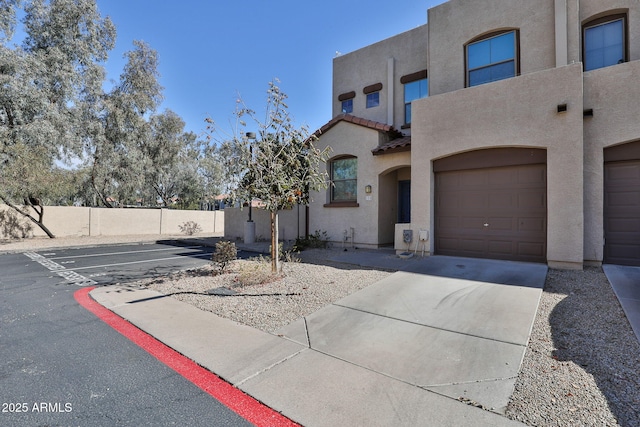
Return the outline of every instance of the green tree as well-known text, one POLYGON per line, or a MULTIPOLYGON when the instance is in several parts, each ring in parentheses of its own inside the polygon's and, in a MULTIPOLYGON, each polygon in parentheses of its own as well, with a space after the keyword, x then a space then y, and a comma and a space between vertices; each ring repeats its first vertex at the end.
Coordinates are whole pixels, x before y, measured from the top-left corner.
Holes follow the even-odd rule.
POLYGON ((295 204, 308 204, 310 191, 318 191, 327 187, 328 177, 323 164, 328 159, 329 149, 319 150, 315 145, 315 137, 310 135, 306 126, 299 127, 294 124, 286 103, 287 96, 273 80, 269 85, 265 119, 260 120, 255 111, 242 107, 236 111, 238 127, 230 143, 238 157, 234 159, 239 167, 237 175, 239 179, 231 192, 231 199, 248 200, 258 198, 270 213, 271 227, 271 260, 272 272, 279 272, 278 223, 278 211, 295 206, 295 204), (247 120, 257 131, 256 139, 247 138, 247 120))
POLYGON ((185 123, 178 115, 168 110, 160 114, 150 117, 151 134, 143 144, 143 153, 145 164, 145 174, 146 186, 153 190, 153 195, 164 207, 169 206, 174 198, 179 199, 182 206, 186 207, 191 205, 202 196, 203 184, 199 176, 199 166, 202 150, 201 143, 193 132, 184 132, 185 123))
POLYGON ((134 49, 126 53, 127 62, 117 85, 108 93, 96 99, 94 103, 88 106, 86 113, 87 122, 92 124, 91 128, 92 132, 87 145, 88 165, 91 169, 91 184, 98 198, 105 207, 114 207, 113 198, 123 202, 131 201, 140 196, 145 184, 145 145, 154 137, 151 123, 148 117, 153 114, 162 100, 162 87, 159 83, 158 60, 157 52, 141 41, 134 41, 134 49))
POLYGON ((43 224, 44 208, 41 202, 43 197, 54 190, 56 162, 61 162, 82 155, 83 144, 90 136, 90 126, 86 127, 84 122, 86 106, 92 104, 102 91, 102 84, 105 74, 103 64, 114 45, 116 30, 109 18, 101 18, 94 0, 0 0, 0 29, 2 33, 0 51, 0 200, 38 225, 49 237, 55 237, 43 224), (23 5, 24 15, 23 23, 26 36, 21 47, 10 44, 16 21, 16 10, 23 5))

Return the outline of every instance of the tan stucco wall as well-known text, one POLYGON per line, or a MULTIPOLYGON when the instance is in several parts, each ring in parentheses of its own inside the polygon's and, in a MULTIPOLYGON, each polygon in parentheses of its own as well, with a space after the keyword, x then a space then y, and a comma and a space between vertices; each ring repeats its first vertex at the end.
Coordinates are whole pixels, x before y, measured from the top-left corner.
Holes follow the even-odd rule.
POLYGON ((429 52, 430 94, 435 95, 457 90, 465 87, 465 45, 476 37, 502 29, 515 28, 520 29, 520 63, 521 73, 525 74, 555 67, 555 9, 553 0, 486 0, 480 1, 452 0, 428 10, 429 34, 429 52))
MULTIPOLYGON (((300 205, 288 210, 282 210, 278 212, 278 222, 279 240, 283 241, 292 241, 299 237, 305 237, 306 206, 300 205)), ((245 224, 248 220, 249 209, 246 207, 242 209, 238 208, 225 208, 225 214, 224 235, 225 239, 233 241, 244 241, 244 236, 245 224)), ((264 209, 252 208, 252 219, 255 223, 255 239, 258 241, 269 241, 271 236, 270 219, 270 213, 264 209)), ((309 231, 313 233, 314 229, 309 231)))
MULTIPOLYGON (((433 232, 433 213, 431 160, 466 150, 503 146, 533 146, 548 149, 548 257, 550 265, 575 266, 584 261, 597 264, 603 259, 603 148, 640 139, 640 115, 637 108, 640 91, 636 84, 640 67, 633 62, 640 60, 640 0, 451 0, 427 10, 429 24, 334 59, 333 116, 340 112, 339 94, 353 90, 357 93, 353 114, 386 123, 386 98, 378 111, 364 109, 363 86, 380 81, 387 87, 388 58, 393 57, 395 70, 394 126, 400 129, 403 119, 403 92, 399 77, 427 66, 429 77, 430 99, 417 101, 413 108, 414 124, 404 132, 413 134, 411 161, 412 189, 412 228, 416 231, 424 227, 433 232), (509 27, 519 29, 520 77, 476 88, 465 89, 465 44, 476 37, 509 27), (582 24, 590 19, 628 11, 630 63, 582 73, 582 24), (567 113, 557 114, 555 106, 562 103, 570 105, 567 113), (594 108, 594 117, 582 119, 583 108, 594 108), (567 63, 555 69, 558 58, 567 63), (555 33, 557 29, 566 31, 566 35, 555 33), (584 84, 584 102, 581 97, 584 84)), ((379 176, 378 185, 385 195, 393 192, 389 176, 379 176)), ((360 218, 361 210, 336 216, 341 222, 349 222, 350 214, 360 218)), ((378 218, 391 218, 392 214, 380 205, 377 210, 378 218)), ((396 247, 401 246, 401 232, 405 225, 395 229, 396 247)), ((385 240, 389 230, 378 230, 378 241, 385 240)), ((373 222, 368 211, 364 218, 367 224, 373 222)))
POLYGON ((139 211, 136 209, 94 209, 91 213, 91 235, 148 234, 154 234, 159 232, 159 226, 161 223, 161 209, 139 211))
POLYGON ((390 124, 399 129, 404 123, 404 89, 399 79, 404 75, 427 69, 428 32, 427 24, 414 29, 358 50, 335 58, 333 62, 333 117, 341 113, 341 102, 337 99, 340 94, 355 91, 356 96, 353 100, 354 109, 352 114, 359 117, 363 117, 383 123, 390 124), (366 109, 366 95, 362 92, 364 87, 380 82, 384 85, 380 95, 380 107, 366 109), (387 120, 387 103, 391 88, 388 81, 388 58, 393 58, 394 69, 393 84, 393 112, 394 119, 391 124, 387 120))
MULTIPOLYGON (((188 221, 194 221, 200 225, 203 233, 222 233, 224 229, 224 213, 220 211, 194 211, 159 209, 116 209, 54 206, 45 206, 44 211, 44 224, 56 237, 75 236, 107 236, 130 235, 159 234, 181 234, 179 226, 188 221)), ((47 236, 44 232, 34 224, 33 229, 33 235, 38 237, 47 236)), ((5 206, 0 206, 0 209, 9 209, 5 206)))
POLYGON ((182 210, 162 209, 161 234, 180 234, 180 226, 189 221, 195 221, 201 228, 203 233, 222 233, 224 230, 224 222, 225 216, 223 211, 209 211, 187 210, 182 210))
MULTIPOLYGON (((356 156, 358 160, 357 207, 327 207, 323 205, 329 202, 329 190, 313 193, 309 217, 311 233, 316 230, 327 231, 330 239, 335 242, 342 242, 345 230, 354 229, 354 244, 364 247, 376 247, 380 244, 392 243, 391 232, 383 234, 382 238, 390 240, 386 242, 379 241, 379 203, 384 203, 383 210, 386 219, 395 221, 394 217, 397 213, 397 200, 380 200, 379 174, 389 173, 396 169, 410 166, 410 152, 405 152, 373 156, 371 150, 379 145, 381 137, 378 131, 350 123, 340 122, 319 138, 318 146, 321 150, 326 146, 331 147, 331 159, 346 155, 356 156), (372 195, 365 194, 365 185, 372 185, 372 195)), ((391 184, 385 183, 387 192, 391 184)))
POLYGON ((604 173, 604 161, 603 152, 604 148, 640 139, 640 113, 638 105, 640 98, 640 85, 634 83, 640 82, 640 60, 584 73, 585 108, 593 108, 593 117, 585 119, 584 126, 585 170, 584 178, 585 182, 585 239, 584 256, 586 261, 600 262, 603 258, 603 249, 604 227, 603 223, 604 173))
MULTIPOLYGON (((582 70, 579 64, 543 71, 432 97, 415 102, 412 143, 412 229, 428 229, 433 237, 434 181, 432 167, 433 160, 466 151, 494 147, 538 147, 547 149, 548 227, 547 259, 550 265, 581 267, 583 259, 583 152, 582 141, 583 137, 582 70), (567 113, 557 113, 557 105, 567 103, 567 113)), ((430 252, 434 249, 433 239, 430 239, 430 252)))

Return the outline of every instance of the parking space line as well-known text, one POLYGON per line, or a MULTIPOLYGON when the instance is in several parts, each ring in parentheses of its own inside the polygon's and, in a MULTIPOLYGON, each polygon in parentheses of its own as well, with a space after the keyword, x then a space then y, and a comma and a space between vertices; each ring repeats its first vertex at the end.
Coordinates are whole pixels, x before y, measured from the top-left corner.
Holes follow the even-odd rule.
POLYGON ((141 253, 154 252, 165 251, 189 249, 196 249, 203 248, 200 246, 188 246, 184 247, 177 247, 154 249, 144 250, 126 251, 106 253, 89 254, 83 255, 53 257, 47 258, 53 260, 71 258, 85 258, 94 257, 109 256, 127 254, 141 253))
POLYGON ((65 279, 68 282, 80 286, 84 286, 98 284, 93 280, 85 277, 77 273, 73 270, 70 270, 63 266, 41 255, 34 252, 25 252, 24 255, 46 268, 50 271, 65 279))
MULTIPOLYGON (((161 261, 165 261, 179 259, 183 259, 187 256, 183 255, 181 256, 144 260, 108 264, 93 266, 82 267, 74 268, 74 270, 85 270, 101 268, 114 267, 118 266, 138 264, 147 263, 152 263, 161 261)), ((210 258, 212 254, 205 254, 201 255, 191 255, 187 257, 191 258, 210 258)))

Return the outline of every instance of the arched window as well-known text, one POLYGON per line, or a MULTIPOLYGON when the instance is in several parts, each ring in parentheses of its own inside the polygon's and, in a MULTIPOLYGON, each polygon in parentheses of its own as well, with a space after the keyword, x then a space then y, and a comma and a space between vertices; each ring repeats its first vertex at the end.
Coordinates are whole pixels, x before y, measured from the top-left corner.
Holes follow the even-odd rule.
POLYGON ((330 197, 331 202, 357 202, 357 157, 350 157, 341 157, 335 159, 330 162, 330 176, 331 180, 330 197))
POLYGON ((627 18, 625 13, 602 17, 588 21, 583 26, 583 62, 585 71, 597 69, 626 62, 628 60, 627 49, 627 18))
POLYGON ((513 77, 518 74, 519 66, 518 60, 519 56, 518 49, 519 39, 517 30, 508 30, 486 35, 472 41, 466 45, 466 85, 469 87, 513 77))

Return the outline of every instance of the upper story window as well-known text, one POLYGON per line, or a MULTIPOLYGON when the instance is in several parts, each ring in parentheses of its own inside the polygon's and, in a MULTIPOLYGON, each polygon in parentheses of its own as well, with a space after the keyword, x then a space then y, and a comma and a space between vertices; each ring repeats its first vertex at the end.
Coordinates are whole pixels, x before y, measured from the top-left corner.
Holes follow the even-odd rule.
POLYGON ((366 101, 366 108, 371 108, 376 107, 380 105, 380 96, 379 98, 380 93, 378 92, 375 92, 367 94, 366 101))
POLYGON ((349 114, 353 112, 353 99, 355 98, 356 94, 354 91, 350 91, 352 92, 344 93, 338 96, 338 99, 341 103, 341 112, 345 114, 349 114))
POLYGON ((518 39, 516 29, 503 33, 486 36, 479 40, 468 44, 466 48, 466 62, 467 68, 466 72, 467 86, 469 87, 513 77, 517 75, 518 67, 518 39))
POLYGON ((342 113, 349 114, 353 112, 353 99, 350 99, 342 101, 341 108, 342 113))
POLYGON ((366 108, 371 108, 376 107, 380 105, 380 92, 383 86, 381 82, 376 84, 370 85, 364 88, 363 92, 366 96, 366 108))
POLYGON ((400 80, 404 87, 405 124, 407 125, 411 123, 411 104, 414 100, 426 97, 428 96, 428 84, 427 69, 419 72, 403 76, 400 80))
POLYGON ((617 64, 626 62, 627 58, 626 35, 626 15, 620 14, 602 18, 589 22, 583 26, 583 61, 585 71, 601 68, 617 64))
POLYGON ((331 192, 331 202, 357 202, 357 157, 341 157, 330 162, 331 192))

